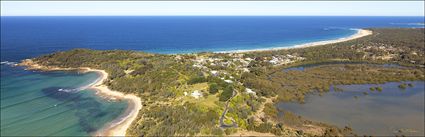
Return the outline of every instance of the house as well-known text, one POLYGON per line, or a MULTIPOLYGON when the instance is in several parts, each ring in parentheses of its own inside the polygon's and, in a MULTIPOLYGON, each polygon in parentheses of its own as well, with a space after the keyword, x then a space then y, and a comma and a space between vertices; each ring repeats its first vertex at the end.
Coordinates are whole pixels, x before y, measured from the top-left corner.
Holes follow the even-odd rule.
POLYGON ((231 80, 223 80, 227 83, 233 83, 233 81, 231 80))
POLYGON ((213 75, 211 76, 218 76, 218 71, 213 70, 209 72, 213 75))
POLYGON ((191 95, 192 96, 197 99, 201 97, 202 97, 202 93, 201 93, 197 90, 196 90, 192 92, 191 95))
POLYGON ((255 95, 257 93, 252 90, 253 89, 246 88, 246 93, 250 94, 254 94, 255 95))

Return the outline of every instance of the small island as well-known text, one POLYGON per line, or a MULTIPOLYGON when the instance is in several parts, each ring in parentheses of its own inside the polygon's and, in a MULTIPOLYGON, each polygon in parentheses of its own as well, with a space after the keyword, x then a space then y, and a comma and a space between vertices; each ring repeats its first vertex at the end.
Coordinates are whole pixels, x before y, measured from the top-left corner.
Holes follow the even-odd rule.
MULTIPOLYGON (((119 119, 112 122, 99 131, 96 135, 162 136, 179 135, 224 135, 287 136, 323 136, 358 135, 349 127, 338 127, 330 124, 307 119, 289 111, 277 109, 274 105, 279 102, 293 102, 304 103, 306 95, 316 93, 322 94, 330 91, 331 85, 370 84, 381 84, 387 82, 414 81, 425 81, 424 28, 372 28, 362 30, 355 36, 344 39, 306 44, 297 48, 275 49, 252 51, 217 53, 206 52, 193 54, 175 54, 171 55, 119 50, 101 50, 79 49, 54 53, 22 61, 20 65, 30 69, 46 71, 59 70, 76 70, 88 72, 96 72, 100 74, 100 79, 91 87, 105 97, 129 100, 130 104, 128 109, 119 119)), ((370 90, 386 92, 381 87, 371 87, 370 90)))

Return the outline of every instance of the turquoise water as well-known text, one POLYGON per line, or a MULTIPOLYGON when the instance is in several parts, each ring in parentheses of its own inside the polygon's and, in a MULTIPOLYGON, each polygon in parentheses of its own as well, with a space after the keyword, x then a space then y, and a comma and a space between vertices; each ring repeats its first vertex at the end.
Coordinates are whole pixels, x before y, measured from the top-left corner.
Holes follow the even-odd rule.
POLYGON ((24 59, 36 57, 45 54, 77 48, 85 48, 101 50, 110 50, 114 49, 133 50, 168 54, 213 51, 246 50, 279 47, 288 47, 303 43, 334 39, 348 36, 356 32, 351 28, 392 27, 425 27, 421 25, 410 25, 414 23, 422 23, 425 17, 310 17, 306 16, 300 17, 290 16, 260 17, 262 16, 242 17, 231 16, 227 17, 213 16, 203 17, 199 16, 171 17, 162 16, 158 17, 146 17, 140 16, 122 17, 7 17, 1 16, 1 40, 0 49, 1 63, 1 135, 87 135, 94 131, 123 112, 126 106, 126 102, 109 102, 98 97, 92 91, 86 90, 75 92, 62 92, 58 89, 73 89, 88 84, 96 79, 96 73, 82 74, 59 72, 50 73, 25 71, 21 68, 10 67, 6 62, 18 62, 24 59))
POLYGON ((347 126, 352 127, 353 130, 360 135, 387 136, 403 135, 414 136, 424 136, 424 114, 424 96, 425 88, 424 90, 425 81, 404 82, 406 83, 413 83, 415 86, 404 89, 397 88, 401 82, 391 82, 383 84, 343 85, 336 86, 345 92, 336 92, 332 91, 322 96, 316 95, 310 95, 305 98, 307 102, 304 104, 292 103, 278 103, 277 107, 282 110, 291 111, 308 119, 332 124, 341 127, 347 126), (373 92, 368 89, 371 87, 375 87, 380 85, 383 89, 382 92, 374 91, 373 92), (369 93, 366 95, 363 93, 365 92, 369 93))
POLYGON ((118 101, 112 102, 97 96, 94 91, 86 89, 78 91, 77 88, 90 84, 98 78, 98 74, 94 73, 90 73, 80 74, 76 72, 38 72, 26 71, 21 68, 13 68, 6 65, 2 65, 1 86, 1 136, 42 136, 46 135, 53 136, 84 136, 89 135, 101 127, 106 123, 111 121, 125 111, 127 105, 127 101, 118 101), (7 70, 9 73, 2 73, 7 70))

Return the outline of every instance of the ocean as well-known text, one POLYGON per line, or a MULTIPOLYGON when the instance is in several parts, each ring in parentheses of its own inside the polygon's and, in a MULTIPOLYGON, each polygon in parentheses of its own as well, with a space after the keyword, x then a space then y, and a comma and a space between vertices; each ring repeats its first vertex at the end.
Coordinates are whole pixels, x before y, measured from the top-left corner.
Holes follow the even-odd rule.
POLYGON ((76 72, 39 72, 27 71, 20 67, 14 67, 10 65, 23 59, 30 58, 45 54, 77 48, 85 48, 103 50, 117 49, 142 51, 156 53, 169 54, 203 52, 214 52, 238 50, 247 50, 280 47, 288 47, 305 43, 346 37, 356 33, 355 28, 398 27, 423 27, 424 17, 339 17, 253 16, 153 16, 116 16, 56 17, 13 17, 1 16, 1 23, 1 119, 1 135, 89 135, 121 114, 127 106, 126 102, 120 101, 109 101, 95 95, 96 93, 87 89, 75 90, 94 81, 98 78, 96 73, 80 74, 76 72), (67 92, 63 89, 71 89, 72 92, 67 92))
POLYGON ((110 101, 96 95, 95 92, 88 89, 81 88, 97 80, 99 76, 97 73, 88 73, 80 74, 76 72, 63 72, 59 71, 53 72, 36 72, 23 70, 22 68, 11 67, 6 65, 1 65, 1 136, 67 136, 71 135, 76 136, 86 136, 92 134, 125 111, 127 105, 127 101, 110 101))

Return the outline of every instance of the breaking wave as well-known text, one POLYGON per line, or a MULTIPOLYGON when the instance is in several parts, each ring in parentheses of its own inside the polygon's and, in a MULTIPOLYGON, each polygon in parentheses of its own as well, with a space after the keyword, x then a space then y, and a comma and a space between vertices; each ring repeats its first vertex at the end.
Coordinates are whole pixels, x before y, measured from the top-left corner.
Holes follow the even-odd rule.
POLYGON ((74 93, 79 91, 81 90, 75 89, 67 89, 61 88, 57 90, 61 92, 74 93))
POLYGON ((7 65, 11 66, 15 66, 19 63, 15 62, 4 61, 0 62, 1 65, 7 65))
POLYGON ((58 91, 63 92, 72 93, 79 92, 79 91, 87 89, 91 87, 99 81, 101 80, 101 77, 100 77, 91 83, 87 85, 77 88, 62 88, 58 89, 58 91))

